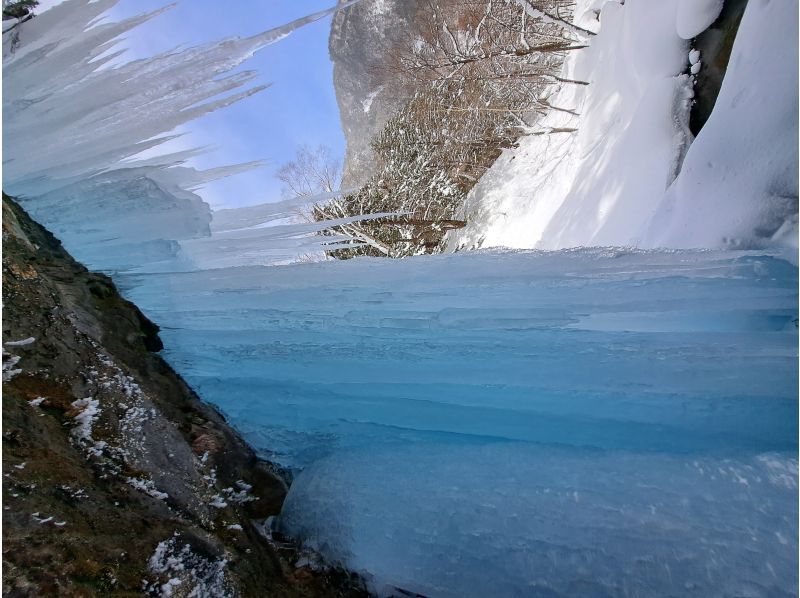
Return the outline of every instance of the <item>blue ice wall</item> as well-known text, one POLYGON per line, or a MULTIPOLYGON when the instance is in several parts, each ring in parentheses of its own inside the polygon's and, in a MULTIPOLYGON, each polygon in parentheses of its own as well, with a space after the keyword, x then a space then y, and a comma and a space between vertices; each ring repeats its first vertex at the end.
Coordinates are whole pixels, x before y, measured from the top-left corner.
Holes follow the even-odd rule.
POLYGON ((581 250, 554 252, 479 252, 394 261, 369 259, 275 267, 250 267, 121 278, 129 296, 162 326, 168 358, 204 398, 218 404, 263 454, 300 472, 284 509, 281 524, 327 556, 365 573, 380 591, 398 587, 430 596, 545 595, 779 595, 793 591, 797 581, 797 267, 777 257, 750 252, 581 250))

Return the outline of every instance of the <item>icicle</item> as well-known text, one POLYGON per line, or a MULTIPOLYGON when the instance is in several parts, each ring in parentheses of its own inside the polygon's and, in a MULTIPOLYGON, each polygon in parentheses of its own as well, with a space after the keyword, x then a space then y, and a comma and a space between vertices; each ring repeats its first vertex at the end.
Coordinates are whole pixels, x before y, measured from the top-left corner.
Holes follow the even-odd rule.
MULTIPOLYGON (((286 37, 293 31, 358 1, 354 0, 308 15, 248 38, 234 38, 161 53, 153 57, 110 66, 123 53, 121 35, 169 10, 171 6, 114 23, 103 16, 118 0, 68 0, 18 27, 19 43, 4 35, 4 87, 3 108, 4 190, 20 199, 33 216, 52 229, 73 253, 93 268, 146 270, 150 261, 162 268, 171 260, 182 260, 180 267, 198 267, 185 261, 190 249, 180 249, 180 242, 210 236, 211 209, 195 192, 208 182, 261 166, 255 162, 200 171, 180 165, 204 151, 202 147, 142 159, 137 156, 178 137, 170 132, 205 114, 223 108, 266 89, 267 85, 252 85, 256 72, 230 73, 259 50, 286 37)), ((312 234, 325 226, 304 225, 290 233, 262 235, 263 242, 282 243, 297 247, 297 235, 312 234)), ((259 224, 287 215, 283 204, 259 220, 259 224)))

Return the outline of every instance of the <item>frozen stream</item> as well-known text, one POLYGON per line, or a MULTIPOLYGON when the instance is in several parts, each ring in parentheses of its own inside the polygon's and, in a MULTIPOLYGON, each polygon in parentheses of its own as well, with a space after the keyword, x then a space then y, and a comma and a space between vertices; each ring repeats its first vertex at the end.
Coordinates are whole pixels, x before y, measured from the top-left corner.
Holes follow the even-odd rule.
POLYGON ((300 472, 284 509, 281 525, 330 557, 373 577, 376 587, 393 586, 431 596, 548 595, 783 595, 797 583, 797 268, 782 259, 746 252, 634 252, 607 248, 555 252, 481 252, 396 261, 367 260, 119 277, 129 297, 162 326, 167 358, 204 398, 218 404, 262 454, 300 472))

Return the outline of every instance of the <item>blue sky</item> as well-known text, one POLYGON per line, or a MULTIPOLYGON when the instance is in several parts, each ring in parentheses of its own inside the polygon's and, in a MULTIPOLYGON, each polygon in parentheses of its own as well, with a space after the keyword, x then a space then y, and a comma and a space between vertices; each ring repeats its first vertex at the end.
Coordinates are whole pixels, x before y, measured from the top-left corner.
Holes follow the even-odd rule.
MULTIPOLYGON (((206 167, 262 159, 268 162, 266 167, 209 185, 201 194, 215 207, 246 205, 280 199, 280 184, 274 175, 277 168, 292 157, 299 146, 325 144, 341 156, 345 149, 332 82, 332 65, 329 59, 327 45, 331 19, 327 18, 297 30, 287 38, 262 50, 242 68, 259 72, 257 83, 272 83, 270 88, 231 107, 216 112, 190 124, 188 137, 179 141, 180 146, 212 145, 220 149, 195 160, 195 166, 206 167)), ((336 0, 255 0, 235 2, 216 0, 181 0, 176 7, 129 34, 127 43, 131 49, 130 57, 139 58, 180 45, 192 45, 233 36, 248 36, 335 4, 336 0)), ((164 0, 122 0, 111 14, 116 18, 156 9, 168 3, 164 0)))

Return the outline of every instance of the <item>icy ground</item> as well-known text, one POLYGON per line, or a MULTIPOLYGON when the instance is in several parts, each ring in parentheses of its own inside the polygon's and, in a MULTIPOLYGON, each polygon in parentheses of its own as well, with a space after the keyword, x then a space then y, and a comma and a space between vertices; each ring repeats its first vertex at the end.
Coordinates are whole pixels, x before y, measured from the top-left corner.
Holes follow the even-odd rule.
POLYGON ((394 586, 432 596, 556 595, 758 595, 790 593, 797 583, 797 268, 782 259, 754 253, 588 249, 557 252, 484 252, 395 261, 371 260, 122 277, 129 296, 162 326, 168 358, 205 399, 218 403, 261 452, 292 468, 305 468, 292 487, 282 524, 330 557, 373 577, 376 587, 394 586))

